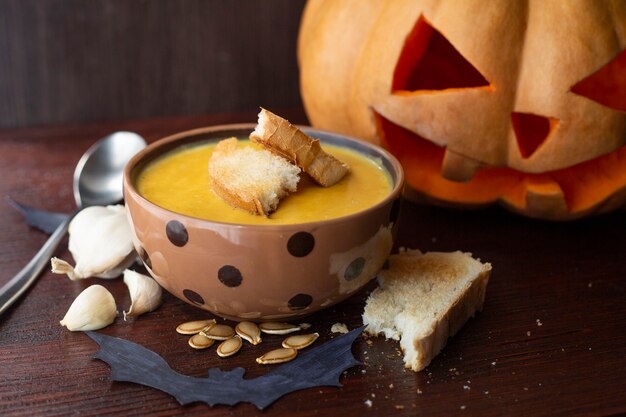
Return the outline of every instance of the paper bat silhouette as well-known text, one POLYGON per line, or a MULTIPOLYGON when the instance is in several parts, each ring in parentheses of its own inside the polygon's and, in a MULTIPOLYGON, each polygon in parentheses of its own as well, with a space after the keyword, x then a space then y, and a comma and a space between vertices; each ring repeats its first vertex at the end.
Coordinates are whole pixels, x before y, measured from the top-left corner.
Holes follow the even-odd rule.
POLYGON ((252 379, 243 379, 245 370, 237 367, 231 371, 222 371, 218 368, 209 369, 209 378, 202 378, 186 376, 172 370, 161 356, 133 342, 92 332, 86 332, 101 347, 93 357, 108 363, 111 368, 111 378, 115 381, 132 382, 152 387, 171 394, 183 405, 195 402, 204 402, 211 406, 217 404, 233 405, 242 402, 250 402, 262 410, 285 394, 299 390, 319 386, 342 386, 339 379, 343 371, 361 363, 355 359, 351 351, 352 344, 365 327, 361 327, 351 331, 307 352, 300 353, 296 359, 277 368, 268 374, 252 379))

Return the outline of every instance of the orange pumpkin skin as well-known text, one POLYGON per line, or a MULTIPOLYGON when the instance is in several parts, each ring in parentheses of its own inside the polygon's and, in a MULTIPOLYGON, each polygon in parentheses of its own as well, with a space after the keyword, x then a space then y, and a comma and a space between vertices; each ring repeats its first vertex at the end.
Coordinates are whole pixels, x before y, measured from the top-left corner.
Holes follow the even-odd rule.
POLYGON ((562 2, 542 2, 538 0, 461 1, 308 0, 301 24, 298 49, 302 99, 310 121, 315 127, 347 133, 384 146, 401 160, 414 195, 453 205, 479 206, 500 202, 516 212, 532 217, 560 220, 573 219, 622 207, 626 201, 626 1, 569 0, 562 2))

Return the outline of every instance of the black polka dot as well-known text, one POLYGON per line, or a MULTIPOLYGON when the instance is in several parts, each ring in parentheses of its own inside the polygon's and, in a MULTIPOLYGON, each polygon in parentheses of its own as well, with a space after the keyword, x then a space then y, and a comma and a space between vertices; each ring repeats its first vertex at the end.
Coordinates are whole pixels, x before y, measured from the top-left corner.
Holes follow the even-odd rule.
POLYGON ((241 272, 235 267, 231 265, 225 265, 220 268, 218 272, 218 279, 225 285, 229 287, 235 287, 239 286, 242 282, 243 278, 241 272))
POLYGON ((166 228, 166 232, 167 236, 171 243, 176 246, 181 247, 185 245, 188 241, 188 233, 186 229, 182 223, 176 220, 172 220, 167 223, 166 228))
POLYGON ((138 253, 140 258, 144 264, 147 268, 152 269, 152 266, 151 261, 147 253, 143 247, 140 247, 139 253, 138 253))
POLYGON ((288 305, 291 310, 299 310, 303 309, 307 307, 312 303, 313 299, 311 295, 305 294, 300 293, 291 298, 288 302, 288 305))
POLYGON ((308 255, 313 249, 315 244, 315 240, 312 234, 305 232, 298 232, 291 236, 288 242, 287 247, 289 253, 295 257, 303 257, 308 255))
POLYGON ((204 305, 204 299, 199 294, 194 291, 188 289, 184 289, 183 292, 184 296, 190 301, 195 304, 200 305, 204 305))
POLYGON ((362 272, 365 265, 365 259, 362 257, 358 257, 351 262, 346 269, 344 273, 344 277, 348 282, 358 277, 362 272))
POLYGON ((392 223, 396 224, 400 213, 401 202, 401 198, 397 198, 394 202, 391 209, 389 217, 389 222, 392 223))

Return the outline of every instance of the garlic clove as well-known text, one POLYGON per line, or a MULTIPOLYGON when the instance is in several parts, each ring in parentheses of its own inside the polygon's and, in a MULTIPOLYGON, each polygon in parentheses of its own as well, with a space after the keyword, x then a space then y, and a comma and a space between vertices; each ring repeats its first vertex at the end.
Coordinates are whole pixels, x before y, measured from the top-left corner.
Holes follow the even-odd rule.
POLYGON ((132 241, 132 230, 127 218, 125 206, 120 205, 114 206, 91 206, 80 211, 71 222, 68 229, 69 237, 69 249, 76 263, 74 267, 67 262, 54 257, 51 261, 53 273, 67 274, 70 279, 74 280, 91 277, 114 278, 120 275, 122 271, 132 264, 136 258, 132 241))
POLYGON ((156 281, 150 277, 128 269, 124 271, 124 282, 128 287, 131 299, 131 305, 129 310, 123 312, 125 322, 128 317, 135 317, 155 309, 160 305, 162 297, 162 289, 156 281))
POLYGON ((80 293, 72 303, 64 317, 59 323, 71 331, 82 331, 97 330, 105 327, 112 323, 115 319, 117 314, 115 301, 112 295, 107 289, 100 285, 91 285, 80 293))

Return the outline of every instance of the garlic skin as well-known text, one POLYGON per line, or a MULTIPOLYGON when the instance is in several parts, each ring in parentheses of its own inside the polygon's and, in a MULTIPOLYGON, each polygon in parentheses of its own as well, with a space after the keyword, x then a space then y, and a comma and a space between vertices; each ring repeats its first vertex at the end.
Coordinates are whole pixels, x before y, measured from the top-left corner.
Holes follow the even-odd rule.
POLYGON ((72 220, 69 226, 69 249, 77 265, 73 267, 66 261, 56 258, 51 258, 52 272, 59 274, 67 274, 70 279, 75 280, 91 277, 107 278, 114 278, 118 276, 135 261, 136 257, 132 241, 132 230, 126 215, 126 207, 121 205, 113 206, 90 206, 80 211, 72 220))
POLYGON ((117 313, 115 301, 112 295, 107 289, 100 285, 91 285, 81 292, 72 303, 64 317, 59 323, 71 331, 84 331, 97 330, 105 327, 114 322, 117 313))
POLYGON ((128 317, 132 318, 154 310, 160 305, 162 298, 162 289, 156 281, 150 277, 128 269, 124 271, 124 282, 128 287, 131 299, 131 305, 128 312, 123 312, 125 322, 128 317))

